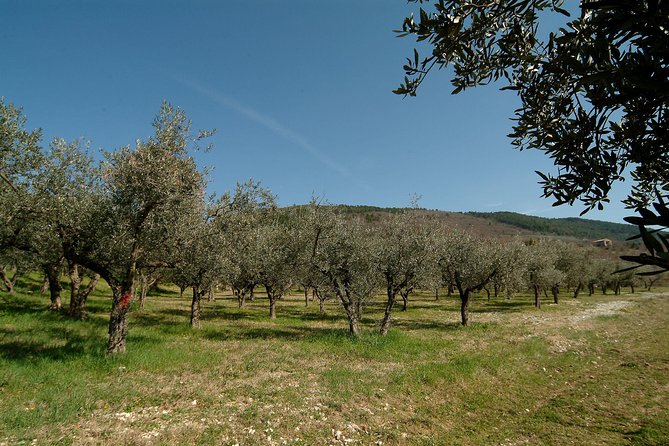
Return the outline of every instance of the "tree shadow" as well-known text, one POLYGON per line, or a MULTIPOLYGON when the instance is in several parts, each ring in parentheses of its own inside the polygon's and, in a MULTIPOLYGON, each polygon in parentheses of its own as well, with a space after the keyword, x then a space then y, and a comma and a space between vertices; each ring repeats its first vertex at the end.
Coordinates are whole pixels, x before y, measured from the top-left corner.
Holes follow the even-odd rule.
POLYGON ((306 326, 294 327, 277 326, 273 327, 257 327, 249 328, 237 327, 233 330, 229 329, 206 329, 201 333, 205 339, 218 341, 241 340, 256 340, 260 339, 271 340, 277 339, 290 340, 296 340, 309 339, 314 337, 329 336, 333 334, 346 332, 346 329, 338 329, 322 327, 312 327, 306 326))
POLYGON ((16 330, 0 329, 0 357, 17 362, 29 362, 46 359, 56 361, 63 361, 83 356, 91 355, 100 356, 104 354, 105 348, 105 338, 99 335, 99 330, 89 330, 83 334, 59 327, 47 327, 40 327, 40 337, 46 336, 47 340, 37 339, 33 329, 16 330))
POLYGON ((472 302, 470 308, 470 312, 475 313, 498 313, 498 314, 519 312, 528 309, 532 304, 527 301, 511 300, 497 301, 493 301, 487 302, 472 302))

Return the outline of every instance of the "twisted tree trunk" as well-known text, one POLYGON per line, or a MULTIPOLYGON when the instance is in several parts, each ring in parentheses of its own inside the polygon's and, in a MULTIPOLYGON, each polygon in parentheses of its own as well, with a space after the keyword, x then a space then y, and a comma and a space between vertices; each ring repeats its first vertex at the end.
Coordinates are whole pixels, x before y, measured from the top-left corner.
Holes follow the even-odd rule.
POLYGON ((5 266, 4 266, 0 268, 0 276, 2 280, 3 283, 7 289, 7 292, 12 295, 15 294, 15 287, 14 289, 15 282, 10 279, 7 275, 5 266))
POLYGON ((130 279, 126 278, 122 283, 118 284, 111 280, 107 280, 110 284, 113 294, 113 298, 108 331, 109 335, 107 351, 107 354, 125 353, 126 349, 126 342, 128 330, 128 315, 130 307, 134 298, 132 291, 133 279, 132 274, 130 274, 130 279))

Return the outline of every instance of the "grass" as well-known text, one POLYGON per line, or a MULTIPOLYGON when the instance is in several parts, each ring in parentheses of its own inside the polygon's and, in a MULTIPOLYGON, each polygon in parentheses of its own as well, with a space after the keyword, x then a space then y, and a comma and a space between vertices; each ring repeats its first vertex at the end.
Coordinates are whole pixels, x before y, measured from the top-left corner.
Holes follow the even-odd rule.
POLYGON ((269 321, 266 299, 260 295, 241 310, 227 293, 205 304, 202 330, 189 328, 189 301, 168 288, 148 298, 144 311, 132 310, 127 354, 108 358, 104 353, 110 299, 104 287, 91 297, 89 318, 81 323, 47 310, 48 299, 34 292, 38 284, 29 281, 21 284, 33 294, 0 295, 0 444, 116 444, 331 445, 336 444, 433 445, 528 444, 551 445, 669 445, 669 296, 630 295, 584 297, 535 310, 529 296, 487 302, 482 295, 473 303, 470 328, 458 326, 459 306, 455 299, 422 294, 413 297, 406 312, 395 312, 394 325, 387 337, 379 337, 373 330, 382 313, 381 297, 366 313, 364 334, 358 339, 348 337, 346 320, 335 302, 329 302, 323 315, 315 302, 306 307, 300 292, 279 301, 277 321, 269 321), (608 312, 608 304, 628 300, 630 304, 608 312))

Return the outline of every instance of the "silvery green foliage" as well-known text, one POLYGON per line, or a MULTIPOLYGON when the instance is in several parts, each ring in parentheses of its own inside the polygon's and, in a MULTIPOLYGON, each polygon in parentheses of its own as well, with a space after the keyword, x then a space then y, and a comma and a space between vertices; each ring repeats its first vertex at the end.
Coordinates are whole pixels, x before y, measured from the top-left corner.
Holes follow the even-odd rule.
POLYGON ((31 181, 31 206, 38 217, 33 222, 35 226, 30 229, 31 238, 41 256, 54 258, 62 257, 67 246, 72 245, 81 235, 88 216, 93 212, 97 212, 96 201, 100 193, 100 176, 88 147, 80 141, 67 142, 61 139, 54 139, 51 143, 49 149, 31 181))
MULTIPOLYGON (((594 257, 594 252, 592 248, 586 247, 580 247, 571 243, 560 242, 556 244, 558 255, 556 264, 556 268, 564 273, 564 280, 563 285, 579 290, 586 286, 588 281, 589 266, 594 257)), ((576 297, 579 294, 575 292, 576 297)))
POLYGON ((88 237, 73 243, 69 253, 74 259, 98 272, 109 281, 117 282, 125 280, 129 270, 173 263, 174 243, 189 220, 203 213, 204 180, 189 152, 190 132, 191 124, 182 111, 164 103, 154 123, 155 135, 145 141, 138 141, 135 148, 124 147, 114 152, 105 152, 105 160, 101 167, 101 182, 98 193, 93 197, 96 210, 87 219, 85 227, 88 237))
POLYGON ((560 255, 558 246, 555 241, 545 240, 538 240, 529 245, 528 260, 528 282, 530 286, 542 289, 552 286, 557 278, 564 280, 564 273, 557 270, 557 266, 560 255))
POLYGON ((224 234, 224 253, 226 257, 226 266, 223 272, 222 280, 233 288, 240 299, 240 306, 244 303, 245 295, 260 283, 260 259, 256 252, 261 244, 259 228, 276 217, 277 210, 275 196, 267 189, 262 187, 260 183, 251 180, 238 184, 233 195, 224 195, 216 211, 221 222, 224 234))
POLYGON ((601 289, 604 294, 607 290, 615 288, 615 282, 618 280, 615 276, 615 271, 617 271, 619 265, 616 261, 604 258, 595 258, 590 265, 590 284, 601 289))
POLYGON ((457 289, 463 294, 466 290, 479 292, 497 273, 500 265, 499 252, 497 242, 481 239, 467 233, 455 230, 449 232, 442 237, 438 252, 439 257, 438 262, 445 279, 454 284, 457 289))
POLYGON ((461 323, 466 326, 469 322, 468 312, 471 294, 480 290, 489 283, 497 275, 501 265, 500 250, 497 242, 481 239, 459 231, 450 231, 441 238, 438 250, 438 264, 441 270, 444 282, 452 284, 458 291, 461 301, 461 323))
POLYGON ((258 269, 257 273, 259 283, 265 287, 270 303, 270 318, 276 318, 275 307, 276 300, 282 297, 293 284, 298 272, 305 246, 286 215, 277 215, 277 218, 266 222, 255 229, 256 248, 253 252, 257 259, 258 269))
POLYGON ((34 210, 31 204, 29 191, 31 179, 43 159, 40 146, 41 132, 37 130, 29 131, 25 128, 26 119, 21 110, 0 99, 0 199, 3 203, 0 207, 0 251, 12 250, 18 245, 30 246, 29 239, 23 231, 26 225, 34 219, 34 210))
POLYGON ((437 262, 436 238, 439 228, 432 222, 415 212, 406 211, 401 213, 392 215, 378 227, 379 246, 376 252, 375 262, 384 278, 384 284, 398 292, 408 289, 415 289, 424 284, 430 285, 434 282, 435 270, 433 266, 437 262))
POLYGON ((5 103, 4 99, 0 97, 0 194, 5 195, 9 189, 16 190, 22 187, 28 187, 30 179, 35 170, 43 160, 40 146, 41 134, 40 130, 29 131, 25 128, 26 118, 20 109, 9 103, 5 103))
POLYGON ((491 281, 498 291, 504 292, 507 297, 511 297, 516 293, 525 290, 528 284, 527 272, 528 264, 528 247, 518 239, 515 239, 499 246, 498 257, 498 267, 497 272, 491 281))
POLYGON ((194 287, 202 292, 207 291, 216 285, 221 279, 225 271, 229 270, 229 261, 227 256, 228 248, 226 243, 225 230, 226 225, 223 215, 216 215, 216 205, 212 204, 202 212, 195 212, 187 219, 182 220, 184 224, 179 230, 173 245, 175 249, 172 256, 175 260, 169 276, 174 282, 185 287, 194 287))
POLYGON ((437 262, 436 243, 437 226, 416 212, 405 211, 398 214, 393 214, 377 228, 377 247, 374 260, 385 285, 387 298, 385 314, 381 324, 381 334, 386 334, 390 326, 391 315, 398 293, 406 301, 413 290, 421 286, 432 288, 438 276, 435 266, 437 262))

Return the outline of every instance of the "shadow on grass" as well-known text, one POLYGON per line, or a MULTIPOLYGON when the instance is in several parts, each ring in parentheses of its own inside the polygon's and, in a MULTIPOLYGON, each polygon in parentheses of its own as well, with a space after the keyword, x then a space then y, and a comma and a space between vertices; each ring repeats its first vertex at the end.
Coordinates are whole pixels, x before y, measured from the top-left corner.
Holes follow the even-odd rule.
POLYGON ((527 301, 511 300, 497 301, 493 300, 489 302, 483 301, 477 302, 473 302, 470 308, 470 312, 475 313, 513 313, 522 311, 529 308, 533 305, 527 301))
POLYGON ((0 357, 13 361, 32 361, 36 359, 47 359, 60 361, 88 355, 103 355, 105 351, 105 338, 96 334, 97 330, 89 330, 83 333, 61 327, 41 326, 38 333, 33 329, 16 330, 12 329, 0 329, 0 357))
POLYGON ((87 306, 87 316, 85 320, 79 320, 69 316, 65 307, 58 311, 49 310, 48 306, 49 302, 48 299, 41 301, 22 299, 18 298, 14 299, 10 296, 0 296, 0 314, 8 316, 17 317, 29 316, 31 320, 35 320, 45 324, 71 323, 76 324, 92 324, 98 326, 102 326, 107 325, 108 320, 108 316, 100 314, 103 308, 99 305, 91 305, 87 306))
POLYGON ((347 330, 343 328, 339 329, 319 327, 261 327, 245 328, 237 327, 233 330, 225 329, 205 329, 202 333, 203 337, 209 340, 223 341, 230 340, 282 339, 287 340, 311 339, 342 334, 347 336, 347 330))

